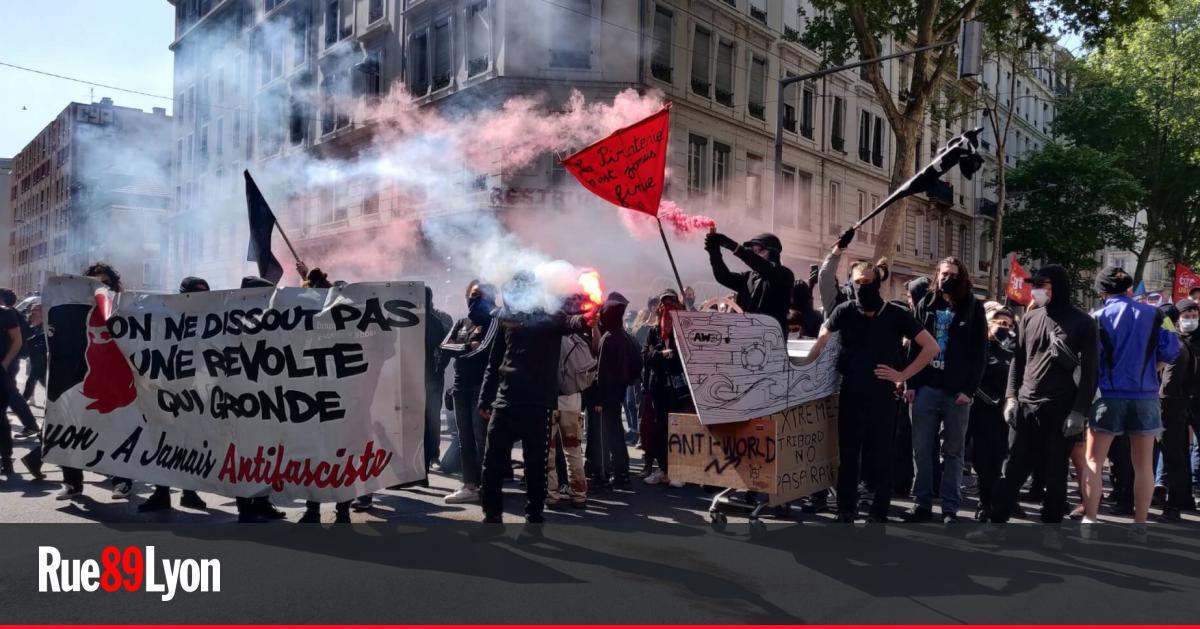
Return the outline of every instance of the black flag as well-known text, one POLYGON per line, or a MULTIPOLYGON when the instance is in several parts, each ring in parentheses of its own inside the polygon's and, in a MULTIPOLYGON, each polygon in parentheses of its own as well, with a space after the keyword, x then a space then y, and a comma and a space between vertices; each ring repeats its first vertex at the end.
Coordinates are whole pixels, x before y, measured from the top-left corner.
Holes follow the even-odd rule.
POLYGON ((268 280, 277 285, 283 275, 283 269, 271 250, 272 233, 276 224, 276 219, 262 194, 247 169, 244 173, 246 186, 246 196, 250 233, 247 260, 257 263, 259 276, 268 280))

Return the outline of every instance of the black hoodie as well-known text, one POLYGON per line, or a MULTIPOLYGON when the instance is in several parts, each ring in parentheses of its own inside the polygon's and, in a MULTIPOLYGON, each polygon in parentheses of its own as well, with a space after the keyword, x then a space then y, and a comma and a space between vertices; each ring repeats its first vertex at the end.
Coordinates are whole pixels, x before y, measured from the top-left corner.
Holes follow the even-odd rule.
POLYGON ((744 247, 738 247, 734 252, 735 256, 744 262, 751 270, 747 272, 733 273, 725 263, 719 249, 710 253, 710 260, 715 280, 724 286, 735 291, 737 304, 746 314, 765 314, 777 320, 783 333, 787 333, 787 320, 792 288, 795 281, 792 271, 780 262, 779 254, 773 251, 770 260, 763 258, 744 247))
POLYGON ((600 405, 605 406, 619 404, 624 400, 627 387, 635 382, 634 374, 640 373, 640 368, 634 368, 635 362, 640 360, 636 342, 623 326, 623 320, 628 302, 620 293, 613 292, 599 308, 599 325, 602 335, 599 341, 599 352, 597 376, 597 394, 600 405))
POLYGON ((1032 281, 1036 284, 1040 278, 1050 279, 1053 294, 1047 305, 1028 312, 1019 325, 1019 334, 1010 371, 1006 395, 1010 398, 1017 397, 1021 403, 1038 404, 1050 402, 1071 403, 1071 409, 1088 416, 1096 392, 1097 378, 1098 335, 1096 322, 1089 314, 1070 304, 1071 285, 1067 271, 1060 266, 1050 265, 1038 271, 1032 281), (1080 380, 1077 386, 1074 377, 1074 369, 1069 369, 1064 362, 1055 358, 1052 343, 1055 336, 1064 337, 1066 346, 1078 357, 1080 380))
MULTIPOLYGON (((952 309, 940 291, 929 291, 916 305, 914 316, 939 343, 942 349, 939 356, 909 381, 908 386, 913 389, 924 386, 933 386, 947 393, 964 395, 970 399, 979 387, 987 360, 987 327, 982 303, 968 292, 964 300, 952 309), (951 320, 942 324, 949 326, 939 331, 939 312, 949 311, 951 320)), ((910 348, 915 351, 918 346, 910 348)))
POLYGON ((503 308, 495 317, 494 325, 498 326, 489 353, 489 359, 482 385, 480 406, 484 408, 497 408, 529 406, 551 409, 556 408, 559 389, 559 363, 562 338, 566 334, 582 332, 589 328, 582 316, 568 316, 561 313, 551 314, 541 311, 530 313, 515 313, 503 308))

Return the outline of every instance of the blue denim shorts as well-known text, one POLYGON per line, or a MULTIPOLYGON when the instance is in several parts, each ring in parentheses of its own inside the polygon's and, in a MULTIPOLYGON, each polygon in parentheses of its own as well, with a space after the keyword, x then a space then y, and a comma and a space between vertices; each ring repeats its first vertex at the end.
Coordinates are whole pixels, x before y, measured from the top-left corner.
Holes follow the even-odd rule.
POLYGON ((1096 431, 1117 435, 1128 434, 1136 436, 1158 436, 1163 430, 1160 403, 1158 399, 1137 399, 1099 398, 1094 402, 1090 427, 1096 431))

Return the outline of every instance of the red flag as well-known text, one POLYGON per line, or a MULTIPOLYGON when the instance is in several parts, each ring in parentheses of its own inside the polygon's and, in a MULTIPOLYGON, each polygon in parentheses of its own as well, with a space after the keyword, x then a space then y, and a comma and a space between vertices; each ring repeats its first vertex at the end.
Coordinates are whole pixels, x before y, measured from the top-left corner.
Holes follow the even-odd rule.
POLYGON ((1032 300, 1031 286, 1027 283, 1031 275, 1017 262, 1015 254, 1010 259, 1010 274, 1006 291, 1007 296, 1010 301, 1026 306, 1030 304, 1032 300))
POLYGON ((1200 285, 1200 275, 1198 275, 1185 265, 1176 263, 1173 297, 1173 301, 1177 302, 1182 299, 1187 298, 1190 291, 1194 288, 1200 285))
POLYGON ((615 205, 657 216, 663 189, 669 127, 669 103, 662 110, 591 145, 562 160, 564 167, 588 190, 615 205))

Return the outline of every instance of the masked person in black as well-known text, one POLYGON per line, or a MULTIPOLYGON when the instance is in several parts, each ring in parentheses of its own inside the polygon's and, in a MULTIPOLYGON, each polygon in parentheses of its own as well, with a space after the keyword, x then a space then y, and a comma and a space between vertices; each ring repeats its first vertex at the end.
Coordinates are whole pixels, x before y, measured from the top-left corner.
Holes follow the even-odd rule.
POLYGON ((1162 372, 1161 399, 1164 430, 1161 441, 1163 460, 1166 473, 1167 495, 1160 522, 1181 522, 1181 510, 1193 511, 1197 506, 1192 492, 1189 450, 1189 428, 1200 437, 1200 418, 1194 412, 1200 386, 1200 305, 1190 299, 1182 299, 1174 305, 1178 314, 1175 324, 1180 336, 1180 354, 1174 363, 1165 367, 1162 372))
POLYGON ((782 244, 778 237, 769 233, 762 234, 740 245, 727 236, 713 231, 705 237, 705 248, 709 254, 714 277, 719 283, 736 292, 736 302, 745 314, 765 314, 777 320, 786 337, 788 313, 792 290, 795 280, 792 271, 781 263, 782 244), (729 270, 721 254, 721 248, 728 249, 751 269, 747 272, 735 273, 729 270))
POLYGON ((837 367, 842 376, 838 421, 840 461, 837 479, 838 522, 853 523, 857 517, 859 471, 874 483, 874 497, 867 521, 887 522, 893 488, 892 471, 896 385, 906 381, 926 366, 940 351, 937 342, 910 314, 898 306, 885 302, 881 294, 881 274, 876 265, 861 260, 850 267, 853 299, 836 307, 826 321, 816 342, 805 361, 816 361, 834 332, 840 333, 841 347, 837 367), (905 368, 904 339, 916 343, 921 349, 915 359, 905 368), (863 453, 869 450, 872 456, 866 458, 863 453))
POLYGON ((1046 486, 1041 517, 1044 523, 1057 523, 1063 520, 1067 496, 1067 470, 1072 450, 1085 427, 1097 386, 1098 333, 1096 323, 1089 314, 1070 304, 1071 284, 1067 271, 1062 266, 1050 265, 1038 271, 1031 280, 1033 298, 1038 307, 1027 314, 1021 323, 1007 386, 1004 418, 1015 434, 1002 478, 996 484, 990 518, 993 523, 1007 522, 1020 490, 1036 464, 1044 465, 1046 486))
POLYGON ((451 395, 462 455, 463 487, 444 498, 447 504, 474 503, 479 502, 486 424, 477 411, 482 383, 491 345, 497 330, 492 314, 495 309, 496 290, 493 286, 474 281, 468 287, 467 294, 468 316, 457 321, 441 345, 441 361, 456 360, 451 395))
POLYGON ((643 480, 648 484, 669 484, 673 487, 683 487, 683 482, 669 479, 668 456, 668 419, 671 412, 686 412, 692 405, 690 388, 687 383, 677 342, 674 336, 673 315, 683 309, 676 291, 668 288, 658 299, 657 325, 651 327, 643 348, 643 390, 650 395, 654 414, 653 437, 648 445, 648 458, 658 464, 658 468, 643 480))
MULTIPOLYGON (((235 497, 239 523, 258 523, 270 520, 278 520, 286 518, 286 513, 274 506, 269 497, 264 495, 255 497, 235 497)), ((241 280, 240 289, 259 288, 275 288, 274 284, 267 279, 255 276, 246 276, 241 280)))
POLYGON ((482 503, 485 523, 502 523, 503 501, 502 485, 505 477, 511 469, 509 459, 514 441, 521 441, 524 456, 527 500, 525 510, 527 523, 542 523, 546 493, 546 462, 550 431, 550 415, 558 405, 560 353, 563 335, 582 332, 590 327, 584 317, 548 313, 542 304, 544 289, 532 273, 519 271, 503 288, 504 305, 496 317, 497 332, 492 343, 479 401, 479 412, 488 422, 483 471, 482 503))
POLYGON ((974 518, 979 521, 986 521, 990 518, 993 492, 1008 452, 1008 427, 1003 416, 1003 404, 1013 353, 1009 348, 1015 326, 1015 318, 1012 312, 1004 307, 988 312, 988 336, 987 355, 983 376, 971 407, 968 440, 972 445, 972 464, 978 476, 979 504, 974 518))
POLYGON ((938 356, 909 382, 905 400, 912 403, 913 449, 916 463, 915 508, 904 515, 907 522, 923 522, 932 519, 933 496, 939 485, 934 482, 934 467, 939 465, 938 456, 940 451, 943 470, 940 481, 942 519, 947 522, 958 522, 957 510, 960 504, 965 445, 972 401, 983 375, 987 345, 987 330, 982 303, 973 296, 966 265, 951 256, 942 260, 937 266, 934 287, 915 306, 914 316, 936 340, 940 350, 938 356))
POLYGON ((619 293, 613 291, 599 308, 599 328, 600 332, 597 375, 595 397, 596 409, 601 421, 596 434, 600 443, 600 475, 603 480, 611 479, 613 485, 627 485, 629 481, 629 459, 621 421, 621 411, 627 388, 640 379, 641 357, 636 342, 623 326, 623 318, 629 301, 619 293))
MULTIPOLYGON (((157 485, 151 496, 138 506, 138 512, 148 512, 167 509, 171 509, 170 494, 170 486, 157 485)), ((198 277, 190 276, 182 279, 179 290, 180 294, 206 292, 210 290, 207 281, 198 277)), ((180 505, 184 507, 201 510, 207 509, 207 505, 196 491, 184 489, 181 494, 180 505)))

